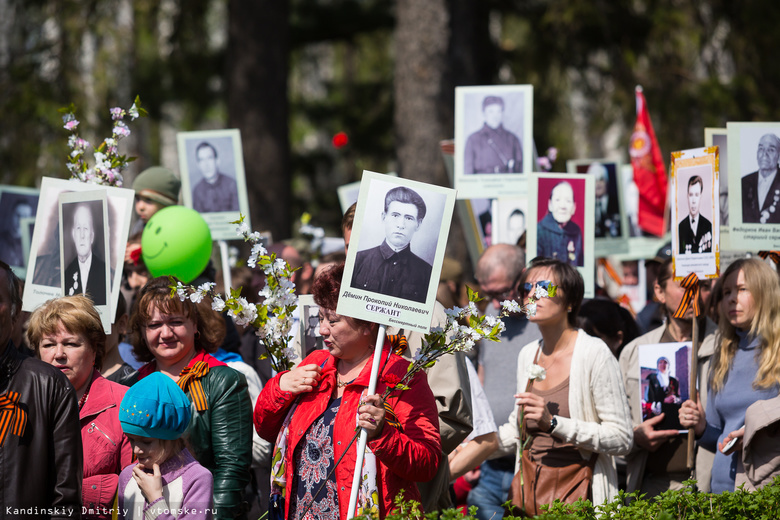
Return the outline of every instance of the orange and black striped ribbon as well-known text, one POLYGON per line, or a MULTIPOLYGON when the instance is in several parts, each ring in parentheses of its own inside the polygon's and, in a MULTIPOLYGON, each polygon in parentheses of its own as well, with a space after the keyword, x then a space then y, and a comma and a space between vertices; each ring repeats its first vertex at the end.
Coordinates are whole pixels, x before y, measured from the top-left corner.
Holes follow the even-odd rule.
POLYGON ((27 413, 17 405, 20 397, 19 392, 9 391, 7 393, 0 395, 0 446, 2 446, 9 432, 21 438, 24 434, 27 422, 27 413))
POLYGON ((780 263, 780 251, 759 251, 758 254, 762 259, 771 258, 776 265, 780 263))
POLYGON ((402 356, 408 347, 408 343, 407 339, 404 335, 398 334, 396 335, 386 335, 387 340, 390 344, 394 353, 397 355, 402 356))
POLYGON ((385 421, 390 425, 395 428, 400 432, 403 433, 402 426, 395 413, 391 405, 388 400, 384 400, 385 417, 385 421))
POLYGON ((683 318, 685 315, 690 305, 693 305, 694 316, 698 317, 701 313, 699 305, 699 281, 698 276, 694 273, 689 273, 680 284, 685 289, 685 293, 679 306, 674 314, 674 318, 683 318))
POLYGON ((180 388, 184 391, 190 390, 190 396, 192 401, 195 405, 197 411, 202 412, 208 409, 207 399, 200 379, 209 373, 209 366, 206 362, 198 361, 193 366, 184 368, 177 383, 180 388))
POLYGON ((623 284, 622 280, 617 272, 611 264, 606 258, 599 258, 598 260, 600 264, 604 268, 606 273, 614 282, 618 284, 618 286, 622 286, 623 284))

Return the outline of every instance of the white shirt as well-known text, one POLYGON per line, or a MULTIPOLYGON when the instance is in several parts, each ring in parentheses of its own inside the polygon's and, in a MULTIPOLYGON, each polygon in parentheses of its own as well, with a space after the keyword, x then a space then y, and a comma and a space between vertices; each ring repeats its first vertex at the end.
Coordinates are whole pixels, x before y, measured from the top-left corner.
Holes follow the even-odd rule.
POLYGON ((87 258, 85 262, 78 261, 79 272, 80 274, 81 285, 79 288, 82 294, 85 294, 86 285, 92 261, 92 254, 90 253, 87 258))
POLYGON ((765 200, 769 192, 771 186, 777 174, 777 169, 775 169, 773 173, 765 177, 764 177, 759 170, 758 181, 758 203, 759 210, 763 208, 765 200))
POLYGON ((692 231, 695 237, 697 231, 699 219, 698 217, 699 216, 695 217, 690 216, 689 219, 690 226, 692 231))

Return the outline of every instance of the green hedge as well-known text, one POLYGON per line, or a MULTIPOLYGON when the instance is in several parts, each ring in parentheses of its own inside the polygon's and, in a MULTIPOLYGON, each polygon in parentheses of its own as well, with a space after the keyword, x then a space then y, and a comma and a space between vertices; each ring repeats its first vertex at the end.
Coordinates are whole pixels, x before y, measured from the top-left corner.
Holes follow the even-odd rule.
MULTIPOLYGON (((678 491, 668 491, 651 500, 643 499, 637 492, 629 494, 622 492, 612 502, 595 507, 588 501, 580 501, 573 505, 567 505, 557 502, 551 505, 547 512, 534 518, 549 520, 593 520, 597 519, 658 520, 704 519, 709 520, 780 520, 780 476, 772 484, 751 493, 739 489, 732 493, 714 494, 698 492, 695 488, 695 481, 685 481, 686 488, 678 491)), ((389 520, 421 519, 432 520, 473 520, 476 509, 472 508, 468 516, 455 509, 448 509, 441 512, 422 515, 416 502, 406 502, 399 498, 396 502, 399 507, 398 511, 385 517, 389 520)), ((372 517, 359 517, 367 519, 372 517)))

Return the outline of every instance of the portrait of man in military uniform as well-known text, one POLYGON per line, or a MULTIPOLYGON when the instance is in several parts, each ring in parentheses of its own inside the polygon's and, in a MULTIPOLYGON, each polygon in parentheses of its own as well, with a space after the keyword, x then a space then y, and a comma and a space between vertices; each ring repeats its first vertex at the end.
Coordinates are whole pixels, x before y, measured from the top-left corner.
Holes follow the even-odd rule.
POLYGON ((419 229, 426 215, 427 209, 424 199, 415 191, 405 186, 397 186, 386 192, 381 219, 385 238, 380 245, 357 252, 352 275, 351 287, 421 303, 425 303, 432 272, 432 264, 412 252, 410 244, 415 234, 419 229))
POLYGON ((582 229, 572 220, 577 208, 574 195, 574 190, 570 182, 562 181, 557 183, 550 192, 547 204, 548 212, 537 225, 537 256, 557 259, 577 267, 584 267, 582 229))
POLYGON ((501 96, 489 95, 482 99, 482 109, 483 123, 481 128, 469 135, 466 141, 464 156, 464 174, 523 173, 523 154, 521 141, 516 134, 504 128, 504 118, 505 102, 501 96))
POLYGON ((742 219, 744 223, 780 224, 780 176, 778 176, 778 163, 780 159, 780 139, 775 133, 767 133, 760 138, 756 152, 757 170, 742 177, 741 182, 742 192, 742 219))
POLYGON ((704 185, 702 177, 698 175, 692 175, 688 181, 687 186, 687 194, 688 214, 678 224, 678 248, 679 254, 689 254, 708 253, 712 252, 713 237, 711 221, 704 217, 701 213, 701 204, 704 185))

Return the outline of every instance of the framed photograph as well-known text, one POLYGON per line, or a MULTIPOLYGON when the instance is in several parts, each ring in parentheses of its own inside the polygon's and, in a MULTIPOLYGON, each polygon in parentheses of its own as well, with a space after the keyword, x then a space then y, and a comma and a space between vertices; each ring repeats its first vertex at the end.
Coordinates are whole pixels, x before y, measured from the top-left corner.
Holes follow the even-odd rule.
POLYGON ((23 233, 22 224, 22 219, 34 216, 37 209, 39 194, 38 189, 10 186, 0 186, 0 259, 12 267, 17 276, 23 277, 26 272, 26 264, 22 237, 23 233))
POLYGON ((707 148, 714 146, 718 146, 719 156, 719 191, 720 223, 720 247, 722 252, 730 248, 729 229, 728 176, 728 161, 727 128, 705 128, 705 138, 704 143, 707 148))
POLYGON ((31 312, 47 300, 61 296, 63 292, 62 286, 59 196, 63 193, 97 191, 102 190, 106 192, 107 223, 106 228, 108 248, 107 262, 110 266, 110 309, 115 309, 120 290, 124 263, 124 256, 134 203, 134 191, 130 189, 100 186, 77 181, 43 177, 41 184, 40 196, 31 247, 23 299, 23 310, 31 312))
POLYGON ((603 159, 567 160, 567 173, 592 175, 595 179, 594 224, 595 250, 599 257, 626 252, 627 246, 625 239, 628 235, 628 221, 625 212, 623 179, 620 170, 620 162, 603 159))
POLYGON ((400 178, 364 171, 361 187, 337 310, 339 314, 387 325, 398 326, 425 332, 429 330, 435 301, 435 297, 455 200, 455 190, 400 178))
POLYGON ((466 199, 456 201, 456 206, 458 210, 464 230, 467 247, 471 261, 475 265, 479 258, 487 247, 492 243, 492 199, 466 199))
POLYGON ((473 198, 526 197, 528 175, 533 169, 533 87, 529 85, 502 85, 498 86, 456 87, 454 172, 455 184, 460 199, 473 198))
POLYGON ((338 196, 342 214, 343 215, 351 205, 357 202, 360 189, 360 182, 355 182, 340 186, 337 189, 338 196))
POLYGON ((780 123, 727 123, 728 170, 732 173, 728 179, 729 192, 735 195, 728 198, 729 212, 729 247, 734 250, 746 250, 751 251, 780 249, 780 186, 780 176, 777 172, 780 159, 780 123))
POLYGON ((299 323, 300 327, 299 333, 301 350, 298 354, 301 360, 316 350, 324 349, 324 343, 319 331, 319 307, 314 301, 313 295, 299 295, 298 307, 300 314, 300 319, 299 323))
POLYGON ((494 201, 493 221, 492 228, 493 235, 491 243, 505 243, 514 245, 518 245, 519 240, 526 231, 526 226, 528 210, 528 198, 501 198, 494 201))
POLYGON ((184 205, 200 213, 208 224, 213 240, 236 240, 235 225, 229 223, 239 219, 242 213, 245 217, 247 222, 251 227, 240 131, 235 129, 177 133, 177 138, 184 205))
POLYGON ((720 230, 719 217, 718 147, 693 149, 672 153, 671 178, 670 186, 673 197, 671 207, 673 264, 675 280, 680 280, 690 273, 695 272, 700 279, 715 278, 719 277, 719 234, 720 230))
POLYGON ((678 414, 681 404, 690 397, 690 362, 691 342, 682 342, 680 343, 665 343, 641 345, 638 348, 638 359, 639 379, 641 387, 640 398, 640 407, 643 421, 664 413, 664 418, 654 429, 659 430, 678 430, 681 434, 688 432, 680 424, 678 414))
POLYGON ((59 232, 60 254, 61 296, 86 295, 92 300, 101 317, 103 327, 108 335, 113 321, 110 302, 110 263, 106 261, 110 256, 110 247, 108 231, 108 222, 107 199, 105 190, 79 192, 66 192, 59 195, 59 211, 60 221, 59 232))
MULTIPOLYGON (((22 247, 24 255, 24 264, 25 266, 29 263, 30 251, 35 224, 35 216, 20 218, 21 226, 21 231, 22 247)), ((26 276, 26 266, 23 271, 26 276)), ((19 275, 20 278, 24 278, 25 276, 19 275)))
POLYGON ((585 281, 585 298, 592 298, 594 294, 595 259, 594 254, 594 220, 595 178, 589 175, 539 174, 533 173, 530 178, 529 187, 529 214, 526 255, 529 260, 535 257, 546 257, 558 259, 577 268, 585 281))

